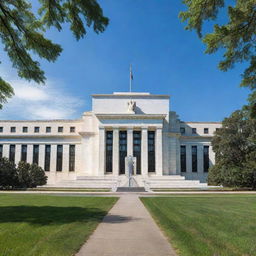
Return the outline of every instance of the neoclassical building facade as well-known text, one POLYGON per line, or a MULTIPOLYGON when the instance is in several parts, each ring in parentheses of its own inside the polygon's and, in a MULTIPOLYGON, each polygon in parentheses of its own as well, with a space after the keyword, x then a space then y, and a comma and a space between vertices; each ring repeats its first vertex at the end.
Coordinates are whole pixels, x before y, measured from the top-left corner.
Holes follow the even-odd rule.
POLYGON ((153 95, 149 93, 115 93, 92 95, 92 110, 84 113, 80 119, 72 120, 37 120, 25 121, 4 120, 0 121, 0 157, 6 157, 15 162, 24 161, 37 164, 43 168, 48 178, 48 186, 71 187, 110 187, 127 186, 128 182, 127 171, 127 157, 133 157, 134 165, 132 178, 136 186, 143 186, 151 188, 170 187, 199 187, 206 186, 206 180, 209 167, 214 164, 214 155, 211 144, 211 139, 216 129, 221 128, 221 123, 213 122, 184 122, 179 119, 176 113, 170 110, 170 97, 166 95, 153 95))

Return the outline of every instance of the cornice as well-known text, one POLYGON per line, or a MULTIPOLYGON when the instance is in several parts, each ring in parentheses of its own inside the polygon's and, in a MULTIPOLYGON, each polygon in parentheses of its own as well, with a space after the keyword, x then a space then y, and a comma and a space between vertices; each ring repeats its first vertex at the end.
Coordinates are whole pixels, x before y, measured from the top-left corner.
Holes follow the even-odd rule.
POLYGON ((165 119, 166 115, 164 114, 125 114, 127 113, 121 114, 107 114, 97 113, 99 114, 95 114, 97 118, 102 119, 163 119, 161 120, 165 119))

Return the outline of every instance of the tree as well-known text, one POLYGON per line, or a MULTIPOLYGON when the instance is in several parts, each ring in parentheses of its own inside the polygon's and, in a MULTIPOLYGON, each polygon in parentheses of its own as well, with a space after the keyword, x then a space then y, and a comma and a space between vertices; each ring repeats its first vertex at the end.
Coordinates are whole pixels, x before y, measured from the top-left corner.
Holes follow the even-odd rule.
POLYGON ((18 165, 17 171, 18 183, 20 188, 33 188, 39 185, 45 185, 47 182, 47 176, 46 176, 44 171, 42 168, 35 164, 31 164, 20 161, 18 165))
MULTIPOLYGON (((216 0, 183 0, 184 4, 189 8, 185 11, 181 12, 179 16, 183 22, 187 22, 186 30, 195 30, 199 36, 206 45, 206 53, 209 54, 215 53, 218 49, 224 49, 223 60, 220 61, 219 65, 219 69, 223 71, 233 68, 236 63, 248 62, 248 66, 245 70, 242 76, 241 86, 246 86, 252 89, 253 91, 256 90, 256 4, 255 0, 238 0, 234 1, 216 0), (207 32, 204 36, 202 32, 203 24, 207 21, 212 20, 216 21, 219 16, 219 13, 221 9, 227 10, 227 22, 220 24, 215 24, 212 32, 207 32)), ((254 92, 250 97, 250 110, 252 116, 256 117, 256 95, 254 92)))
POLYGON ((15 164, 7 159, 8 158, 1 158, 0 161, 0 187, 3 188, 13 188, 17 186, 18 182, 16 168, 15 164))
MULTIPOLYGON (((96 33, 103 32, 108 24, 108 18, 105 17, 101 8, 96 0, 38 0, 40 7, 37 13, 33 13, 32 6, 27 0, 0 0, 0 37, 6 51, 13 65, 17 70, 20 77, 28 80, 32 80, 38 83, 44 83, 46 79, 43 70, 41 70, 39 62, 35 60, 35 56, 54 62, 60 54, 62 50, 61 46, 53 42, 45 37, 45 31, 51 27, 55 27, 58 31, 62 31, 62 23, 68 23, 72 32, 77 40, 82 38, 87 34, 86 27, 92 27, 96 33)), ((6 102, 8 98, 12 96, 14 92, 10 84, 5 81, 0 77, 0 108, 2 108, 2 104, 6 102)))
POLYGON ((251 118, 247 107, 246 105, 242 110, 235 111, 230 117, 224 119, 222 123, 222 128, 216 131, 212 141, 213 149, 216 155, 216 164, 210 168, 208 178, 208 183, 215 185, 219 185, 235 187, 247 187, 256 188, 256 120, 251 118))

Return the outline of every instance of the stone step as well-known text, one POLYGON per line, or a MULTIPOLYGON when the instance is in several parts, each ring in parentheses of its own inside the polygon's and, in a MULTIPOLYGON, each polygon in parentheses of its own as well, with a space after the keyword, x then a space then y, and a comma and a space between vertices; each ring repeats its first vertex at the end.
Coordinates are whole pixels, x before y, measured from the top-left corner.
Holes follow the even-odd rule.
POLYGON ((146 192, 144 187, 118 187, 116 192, 146 192))

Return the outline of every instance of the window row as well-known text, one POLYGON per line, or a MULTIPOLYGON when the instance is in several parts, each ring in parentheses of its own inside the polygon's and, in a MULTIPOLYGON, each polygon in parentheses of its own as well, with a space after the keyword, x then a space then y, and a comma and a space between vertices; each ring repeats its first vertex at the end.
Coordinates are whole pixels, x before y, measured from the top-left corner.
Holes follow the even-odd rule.
MULTIPOLYGON (((186 132, 186 128, 184 127, 180 127, 180 132, 181 134, 185 134, 186 132)), ((209 128, 204 128, 203 132, 204 130, 204 134, 209 134, 209 128)), ((192 134, 197 134, 197 128, 192 128, 192 134)), ((216 128, 216 132, 218 129, 220 128, 216 128)))
MULTIPOLYGON (((47 133, 51 133, 52 129, 52 127, 48 126, 45 128, 45 132, 47 133)), ((63 126, 59 126, 57 130, 59 134, 60 133, 63 133, 64 129, 64 127, 63 126)), ((28 128, 27 126, 23 126, 22 128, 22 132, 24 133, 28 133, 28 128)), ((35 126, 34 129, 34 133, 38 133, 40 132, 40 128, 39 126, 35 126)), ((11 133, 16 133, 16 127, 14 126, 9 128, 11 133)), ((76 127, 73 126, 69 127, 69 129, 70 133, 74 133, 75 132, 75 128, 76 127)), ((4 127, 0 127, 0 133, 3 133, 4 129, 4 127)))
MULTIPOLYGON (((56 160, 56 171, 61 172, 63 168, 63 145, 57 145, 56 160)), ((45 145, 44 166, 41 167, 46 171, 50 171, 51 155, 51 145, 45 145)), ((71 172, 75 171, 75 145, 69 145, 69 171, 71 172)), ((39 163, 39 145, 33 145, 32 158, 32 163, 38 165, 39 163)), ((26 149, 28 149, 27 145, 22 144, 24 145, 21 145, 21 154, 20 161, 27 162, 28 150, 26 149)), ((15 144, 11 144, 9 148, 9 160, 13 162, 15 162, 15 158, 16 146, 15 144)), ((0 158, 4 157, 3 156, 3 145, 0 145, 0 158)))
MULTIPOLYGON (((181 172, 186 172, 187 170, 187 162, 186 158, 187 158, 186 146, 184 145, 183 144, 180 148, 180 162, 181 172)), ((192 172, 197 172, 198 170, 198 161, 197 146, 191 146, 191 158, 192 172)), ((209 166, 209 146, 204 146, 203 149, 203 170, 204 172, 208 172, 209 166)))

